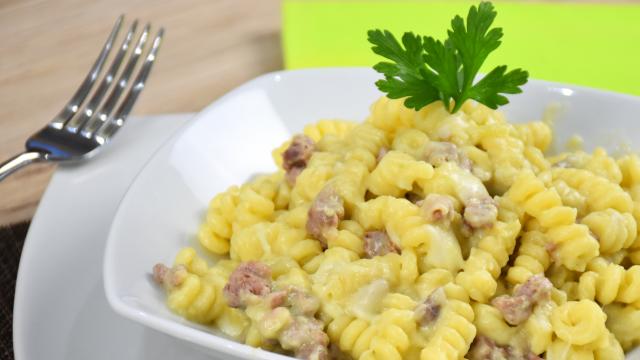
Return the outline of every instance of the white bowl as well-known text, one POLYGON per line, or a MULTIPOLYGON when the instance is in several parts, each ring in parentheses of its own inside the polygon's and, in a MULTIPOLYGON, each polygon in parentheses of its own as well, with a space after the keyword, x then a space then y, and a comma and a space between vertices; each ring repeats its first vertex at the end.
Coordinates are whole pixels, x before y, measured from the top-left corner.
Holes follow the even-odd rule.
MULTIPOLYGON (((288 357, 253 348, 219 336, 210 329, 184 320, 167 309, 163 292, 153 285, 149 275, 152 266, 159 261, 170 263, 179 249, 196 243, 195 234, 209 200, 217 193, 234 184, 242 183, 255 173, 275 170, 270 152, 293 133, 300 132, 305 124, 324 118, 341 118, 361 121, 367 116, 369 105, 380 95, 373 83, 380 76, 368 68, 334 68, 276 72, 259 77, 241 86, 207 107, 161 148, 141 171, 123 199, 112 225, 107 244, 104 262, 104 279, 106 295, 111 306, 121 315, 176 337, 201 345, 227 357, 242 359, 284 359, 288 357)), ((540 119, 550 106, 556 111, 556 142, 563 145, 574 133, 583 136, 587 150, 601 144, 612 151, 620 144, 640 144, 640 98, 568 85, 532 80, 524 88, 524 93, 511 97, 511 103, 503 109, 511 122, 522 122, 540 119)))

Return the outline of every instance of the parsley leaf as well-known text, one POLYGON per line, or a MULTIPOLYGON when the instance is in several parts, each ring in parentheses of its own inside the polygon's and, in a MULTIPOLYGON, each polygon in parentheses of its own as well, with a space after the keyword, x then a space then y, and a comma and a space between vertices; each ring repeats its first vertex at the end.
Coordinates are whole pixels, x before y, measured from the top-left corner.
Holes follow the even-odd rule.
POLYGON ((368 32, 370 42, 374 45, 372 51, 394 62, 381 62, 375 65, 374 69, 379 72, 385 74, 385 79, 377 81, 376 84, 380 90, 386 93, 388 97, 394 99, 407 97, 405 106, 415 108, 421 108, 439 99, 439 91, 432 83, 423 77, 422 72, 429 71, 426 67, 423 60, 423 46, 421 37, 409 32, 402 36, 402 46, 389 31, 373 30, 368 32))
POLYGON ((459 16, 455 16, 448 31, 448 38, 443 42, 428 36, 422 37, 409 32, 404 33, 401 44, 390 31, 370 30, 368 34, 368 40, 372 45, 373 52, 391 61, 381 62, 374 66, 375 71, 384 74, 384 79, 376 82, 377 87, 391 98, 406 98, 405 105, 417 110, 440 99, 452 113, 456 112, 466 100, 473 99, 493 109, 509 102, 503 94, 516 94, 522 91, 520 87, 527 82, 528 72, 518 69, 507 72, 506 66, 499 66, 490 71, 486 76, 474 84, 475 77, 490 53, 500 46, 503 34, 501 28, 490 28, 497 14, 491 2, 481 2, 478 7, 472 5, 465 20, 459 16))

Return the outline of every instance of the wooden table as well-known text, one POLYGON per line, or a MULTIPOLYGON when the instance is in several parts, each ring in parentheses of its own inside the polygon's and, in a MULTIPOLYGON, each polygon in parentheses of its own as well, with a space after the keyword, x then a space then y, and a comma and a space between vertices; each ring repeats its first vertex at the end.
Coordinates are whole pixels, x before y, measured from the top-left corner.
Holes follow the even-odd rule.
MULTIPOLYGON (((27 137, 46 123, 61 109, 88 71, 116 19, 121 13, 125 13, 129 21, 136 17, 143 21, 150 21, 156 26, 163 25, 167 30, 158 61, 148 84, 134 110, 134 115, 187 112, 196 112, 221 95, 238 85, 260 74, 282 68, 280 37, 280 2, 276 0, 62 0, 55 1, 28 0, 0 0, 0 161, 21 151, 27 137)), ((26 168, 0 183, 0 226, 31 219, 55 167, 43 164, 26 168)))

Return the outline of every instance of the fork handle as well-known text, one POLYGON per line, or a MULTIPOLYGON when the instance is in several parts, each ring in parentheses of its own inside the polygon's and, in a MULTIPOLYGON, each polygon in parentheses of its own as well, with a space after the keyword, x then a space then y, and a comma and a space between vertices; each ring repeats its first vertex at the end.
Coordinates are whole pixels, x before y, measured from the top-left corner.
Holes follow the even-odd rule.
POLYGON ((38 152, 31 152, 27 151, 20 154, 10 159, 5 162, 0 164, 0 181, 4 180, 8 176, 18 170, 32 163, 38 162, 46 160, 45 154, 38 152))

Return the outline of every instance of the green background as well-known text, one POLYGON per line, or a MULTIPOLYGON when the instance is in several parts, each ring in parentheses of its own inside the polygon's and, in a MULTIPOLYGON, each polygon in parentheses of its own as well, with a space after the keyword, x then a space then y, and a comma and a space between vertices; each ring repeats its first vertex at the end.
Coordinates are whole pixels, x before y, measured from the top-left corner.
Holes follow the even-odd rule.
MULTIPOLYGON (((570 83, 640 95, 640 4, 545 3, 499 2, 495 4, 498 14, 495 24, 504 28, 503 44, 486 60, 485 71, 497 65, 506 64, 511 68, 519 67, 529 71, 532 78, 570 83)), ((478 2, 457 1, 328 1, 286 0, 283 4, 283 43, 285 67, 289 69, 335 66, 370 66, 382 59, 371 52, 366 37, 366 30, 374 28, 390 29, 397 37, 406 31, 433 36, 439 39, 445 38, 450 21, 457 14, 466 15, 470 5, 478 2)))

